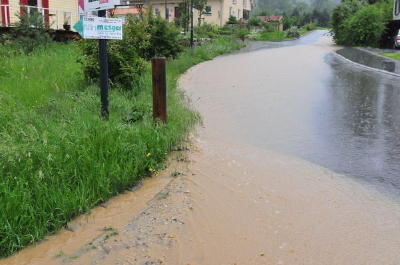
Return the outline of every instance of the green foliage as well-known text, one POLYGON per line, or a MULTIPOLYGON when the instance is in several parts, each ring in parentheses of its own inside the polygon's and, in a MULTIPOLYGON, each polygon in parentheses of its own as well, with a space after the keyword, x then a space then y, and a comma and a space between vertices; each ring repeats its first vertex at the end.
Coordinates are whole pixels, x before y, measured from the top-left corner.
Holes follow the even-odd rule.
POLYGON ((279 24, 272 22, 268 22, 270 23, 265 23, 264 26, 265 31, 268 32, 273 32, 278 31, 278 28, 279 24))
POLYGON ((146 30, 150 35, 150 45, 146 53, 145 59, 150 59, 155 56, 160 56, 176 58, 183 49, 179 42, 179 36, 180 32, 178 28, 174 25, 168 22, 160 17, 159 16, 155 17, 150 13, 143 19, 146 20, 147 18, 147 24, 145 21, 144 25, 148 27, 146 30))
POLYGON ((250 33, 248 30, 243 29, 239 29, 236 33, 236 35, 240 40, 244 41, 246 38, 250 33))
POLYGON ((391 18, 391 13, 392 5, 391 1, 381 1, 371 5, 369 5, 359 0, 347 0, 336 7, 332 16, 332 30, 334 39, 336 43, 344 45, 371 46, 378 46, 386 29, 387 24, 391 18))
POLYGON ((291 39, 287 37, 285 32, 282 31, 266 32, 265 31, 260 33, 254 38, 254 40, 261 41, 281 41, 287 40, 291 39))
POLYGON ((199 13, 198 20, 198 25, 201 25, 202 20, 202 16, 207 13, 206 7, 208 0, 193 0, 193 5, 194 9, 198 10, 198 15, 199 13))
POLYGON ((253 16, 249 18, 248 24, 251 26, 263 26, 264 23, 260 18, 253 16))
POLYGON ((308 23, 304 25, 303 28, 307 31, 311 31, 316 29, 317 27, 316 23, 308 23))
MULTIPOLYGON (((112 85, 126 89, 131 89, 137 86, 145 67, 145 60, 149 60, 155 56, 175 57, 183 50, 178 39, 179 33, 178 29, 173 25, 158 17, 153 17, 150 12, 149 14, 140 18, 136 18, 132 16, 127 17, 124 27, 124 40, 109 41, 108 49, 109 57, 109 77, 112 85)), ((99 76, 98 45, 98 41, 92 40, 81 40, 80 45, 82 52, 82 56, 79 60, 83 67, 86 78, 91 81, 96 81, 99 76)))
POLYGON ((228 20, 227 24, 239 24, 239 22, 236 17, 231 15, 228 20))
POLYGON ((169 124, 154 124, 151 115, 151 78, 149 65, 147 62, 140 87, 136 91, 110 90, 110 116, 107 122, 100 118, 98 89, 95 85, 81 90, 82 73, 77 62, 78 46, 58 44, 44 51, 34 52, 31 56, 19 55, 12 58, 0 58, 4 62, 12 66, 6 74, 0 74, 0 125, 0 206, 0 256, 7 256, 61 228, 73 217, 83 213, 114 195, 128 188, 141 178, 160 168, 168 153, 185 139, 188 132, 197 120, 197 115, 188 109, 183 96, 176 88, 178 76, 195 64, 221 54, 240 48, 241 44, 231 39, 223 39, 207 43, 200 47, 184 51, 178 59, 169 61, 167 69, 169 124), (35 95, 46 94, 37 101, 35 95), (21 97, 22 92, 26 92, 26 97, 21 97), (13 88, 18 83, 18 89, 13 88))
POLYGON ((44 46, 52 42, 52 39, 45 24, 43 16, 38 12, 31 12, 29 15, 26 10, 24 13, 17 15, 18 20, 11 29, 10 33, 0 36, 0 43, 13 45, 17 50, 26 54, 32 53, 36 49, 39 47, 44 46))
POLYGON ((346 34, 344 26, 345 21, 355 14, 356 12, 362 8, 365 4, 363 1, 357 0, 347 0, 345 1, 344 1, 336 7, 333 11, 331 21, 333 37, 337 44, 342 44, 347 41, 346 40, 346 34))
POLYGON ((286 32, 286 36, 289 38, 299 38, 301 35, 298 28, 296 27, 292 27, 286 32))
POLYGON ((216 38, 219 36, 220 30, 218 26, 211 24, 205 23, 200 26, 199 26, 194 29, 197 36, 197 37, 204 38, 216 38))
MULTIPOLYGON (((141 56, 145 55, 150 44, 150 34, 146 32, 143 23, 132 17, 129 16, 124 27, 124 40, 118 40, 108 41, 109 78, 112 85, 118 87, 126 89, 131 89, 137 85, 141 75, 145 68, 145 61, 141 56)), ((96 81, 99 77, 99 65, 98 40, 81 40, 80 45, 82 53, 82 57, 78 60, 82 64, 85 77, 90 81, 96 81)))

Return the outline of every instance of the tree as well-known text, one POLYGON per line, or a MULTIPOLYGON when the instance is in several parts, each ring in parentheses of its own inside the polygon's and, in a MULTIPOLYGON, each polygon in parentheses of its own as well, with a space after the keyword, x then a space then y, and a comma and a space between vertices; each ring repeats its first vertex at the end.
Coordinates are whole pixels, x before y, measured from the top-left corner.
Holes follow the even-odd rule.
POLYGON ((198 19, 198 26, 201 26, 202 16, 207 13, 206 7, 207 5, 207 0, 191 0, 195 2, 193 2, 193 6, 197 11, 198 9, 199 14, 198 19))

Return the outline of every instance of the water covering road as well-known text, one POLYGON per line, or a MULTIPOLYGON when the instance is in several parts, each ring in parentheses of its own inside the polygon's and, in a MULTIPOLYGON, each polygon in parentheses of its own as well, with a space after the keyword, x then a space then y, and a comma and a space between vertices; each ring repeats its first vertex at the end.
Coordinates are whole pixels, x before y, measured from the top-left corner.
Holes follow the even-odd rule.
POLYGON ((323 36, 326 32, 318 31, 298 41, 278 44, 257 43, 259 50, 221 57, 194 67, 180 79, 180 84, 202 116, 204 123, 193 137, 187 157, 179 152, 167 170, 145 183, 138 191, 128 192, 115 198, 68 224, 68 230, 63 230, 36 246, 29 247, 12 257, 0 261, 0 265, 66 265, 169 264, 186 265, 190 264, 213 265, 219 264, 266 265, 302 264, 309 265, 397 265, 400 258, 400 205, 397 199, 385 195, 399 193, 397 176, 400 171, 397 163, 399 156, 398 135, 399 93, 395 85, 398 79, 355 66, 335 56, 331 39, 323 36), (357 177, 372 187, 378 187, 383 193, 359 183, 349 176, 357 177), (327 168, 347 175, 337 174, 327 168))
MULTIPOLYGON (((250 143, 266 149, 297 156, 337 172, 354 177, 385 192, 400 195, 400 89, 399 85, 400 78, 359 67, 335 55, 331 49, 323 49, 320 39, 328 31, 316 31, 299 40, 280 43, 252 43, 243 51, 260 49, 260 51, 248 54, 266 62, 264 67, 258 67, 250 62, 243 66, 242 81, 248 85, 251 92, 238 97, 226 95, 226 101, 232 100, 231 104, 237 106, 229 115, 219 118, 228 118, 234 122, 236 135, 250 143), (266 48, 279 48, 267 52, 266 48)), ((230 79, 230 71, 218 74, 230 79)), ((225 104, 225 99, 219 98, 217 104, 225 104)))

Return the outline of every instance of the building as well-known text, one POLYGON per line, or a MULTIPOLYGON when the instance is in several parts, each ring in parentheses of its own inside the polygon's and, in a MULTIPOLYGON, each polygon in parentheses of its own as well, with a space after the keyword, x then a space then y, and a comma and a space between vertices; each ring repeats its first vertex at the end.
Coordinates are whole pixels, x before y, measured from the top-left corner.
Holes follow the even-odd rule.
POLYGON ((42 14, 44 18, 44 22, 48 25, 49 28, 56 29, 70 28, 73 25, 79 20, 78 9, 78 0, 0 0, 0 26, 9 26, 18 21, 18 14, 28 13, 26 14, 38 13, 42 14))
MULTIPOLYGON (((78 21, 80 16, 78 0, 0 0, 0 26, 7 27, 18 21, 18 14, 24 14, 39 13, 43 15, 45 23, 52 29, 71 29, 74 24, 78 21)), ((254 5, 254 0, 208 0, 207 5, 200 21, 199 18, 199 11, 193 8, 194 18, 194 24, 207 23, 221 26, 225 25, 230 16, 235 16, 237 20, 242 21, 248 18, 249 13, 254 5)), ((190 0, 121 0, 120 4, 129 4, 132 6, 121 6, 109 13, 118 17, 123 17, 128 14, 138 14, 142 8, 145 10, 152 6, 154 13, 158 13, 162 17, 172 22, 176 19, 180 18, 180 6, 185 4, 189 5, 190 0)), ((79 0, 80 2, 89 0, 79 0)))
POLYGON ((271 23, 276 26, 276 30, 281 31, 283 31, 283 21, 284 17, 282 16, 258 16, 258 18, 266 23, 271 23))
MULTIPOLYGON (((224 26, 228 20, 230 16, 234 16, 238 20, 242 21, 248 18, 249 13, 254 5, 254 0, 208 0, 205 10, 205 12, 202 16, 201 23, 207 23, 216 25, 220 26, 224 26)), ((146 3, 150 8, 150 5, 153 9, 153 12, 158 14, 162 17, 166 19, 171 22, 177 19, 181 16, 179 6, 185 3, 190 4, 190 0, 186 2, 182 0, 150 0, 146 3)), ((195 9, 193 10, 194 18, 194 22, 197 26, 199 22, 199 11, 195 9)))

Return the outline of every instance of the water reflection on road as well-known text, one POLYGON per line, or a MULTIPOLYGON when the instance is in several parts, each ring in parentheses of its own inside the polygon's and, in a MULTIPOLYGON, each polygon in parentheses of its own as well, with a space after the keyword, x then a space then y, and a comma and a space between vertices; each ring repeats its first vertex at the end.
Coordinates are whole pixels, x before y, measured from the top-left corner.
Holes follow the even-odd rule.
MULTIPOLYGON (((327 37, 328 31, 316 31, 299 40, 280 43, 253 43, 238 54, 214 61, 204 71, 215 84, 200 79, 192 81, 198 83, 195 95, 208 100, 213 115, 205 115, 205 120, 226 136, 232 135, 244 142, 263 148, 300 157, 337 172, 352 176, 384 191, 400 195, 400 89, 399 85, 400 78, 359 67, 337 56, 333 51, 331 40, 327 37), (218 91, 231 91, 228 94, 218 91)), ((210 112, 209 108, 200 110, 204 113, 210 112)))
POLYGON ((331 69, 326 87, 320 88, 324 90, 325 99, 316 105, 319 115, 314 119, 317 135, 314 144, 323 148, 318 148, 318 155, 314 152, 304 153, 303 156, 339 172, 365 179, 372 183, 378 183, 400 194, 400 97, 399 78, 371 71, 366 71, 349 64, 345 64, 339 59, 329 54, 326 59, 331 69))

